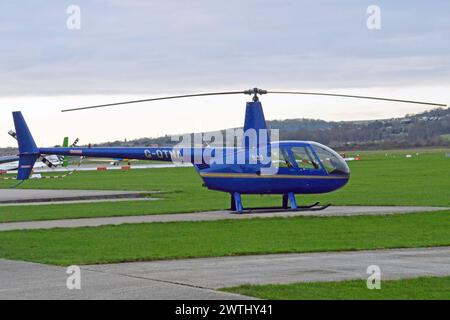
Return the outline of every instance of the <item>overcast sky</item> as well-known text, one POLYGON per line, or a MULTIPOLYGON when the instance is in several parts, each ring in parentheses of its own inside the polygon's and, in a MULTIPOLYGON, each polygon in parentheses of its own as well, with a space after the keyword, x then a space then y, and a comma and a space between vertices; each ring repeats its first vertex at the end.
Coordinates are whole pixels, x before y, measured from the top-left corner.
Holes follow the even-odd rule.
MULTIPOLYGON (((15 145, 6 133, 12 127, 11 110, 22 110, 39 145, 59 144, 63 136, 80 137, 84 143, 240 126, 243 122, 245 97, 204 98, 119 107, 107 110, 60 114, 60 108, 171 94, 224 90, 240 90, 256 86, 268 89, 287 89, 333 91, 357 94, 375 94, 388 97, 427 100, 450 104, 450 0, 411 1, 366 1, 362 0, 322 1, 243 0, 211 1, 121 1, 117 0, 87 1, 36 0, 10 1, 3 0, 0 4, 0 146, 15 145), (381 30, 369 30, 366 25, 368 5, 378 5, 381 9, 381 30), (70 15, 66 11, 69 5, 78 5, 81 10, 81 29, 69 30, 66 23, 70 15)), ((267 119, 276 119, 305 117, 332 120, 370 119, 396 116, 424 110, 424 106, 324 98, 270 96, 263 99, 267 119)))

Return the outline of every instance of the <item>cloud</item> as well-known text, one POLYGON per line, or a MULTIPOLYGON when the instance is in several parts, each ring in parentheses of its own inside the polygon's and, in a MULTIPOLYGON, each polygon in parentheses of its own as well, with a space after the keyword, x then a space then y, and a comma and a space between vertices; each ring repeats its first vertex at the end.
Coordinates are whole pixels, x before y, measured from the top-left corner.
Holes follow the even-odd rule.
POLYGON ((1 3, 0 27, 4 49, 0 53, 0 93, 9 95, 40 94, 155 93, 159 92, 193 90, 200 88, 232 87, 262 83, 280 86, 296 86, 307 87, 393 85, 436 83, 450 80, 449 63, 450 51, 450 24, 447 13, 450 8, 448 1, 398 1, 394 2, 379 1, 382 11, 382 31, 371 31, 366 28, 366 9, 371 1, 324 1, 319 4, 314 1, 229 1, 225 2, 205 1, 86 1, 76 1, 81 8, 83 28, 79 31, 68 31, 65 25, 67 2, 53 1, 37 4, 33 1, 17 4, 13 2, 1 3))
MULTIPOLYGON (((62 106, 73 107, 160 95, 214 90, 243 89, 254 86, 272 89, 298 89, 323 90, 442 102, 449 103, 448 86, 450 82, 450 4, 449 0, 411 1, 376 0, 382 11, 382 30, 373 32, 366 28, 366 10, 373 0, 318 1, 280 0, 213 1, 207 0, 136 1, 106 0, 37 1, 0 1, 0 35, 3 43, 0 52, 0 127, 7 131, 12 127, 10 111, 19 109, 23 111, 40 145, 59 144, 62 136, 80 137, 83 143, 196 131, 206 131, 242 125, 244 97, 204 98, 163 102, 88 112, 65 114, 58 112, 62 106), (72 4, 80 5, 82 18, 81 31, 71 31, 66 28, 66 7, 72 4)), ((263 98, 267 119, 304 117, 343 120, 397 116, 423 110, 423 105, 388 105, 367 101, 269 95, 263 98)), ((10 137, 0 132, 0 145, 12 145, 10 137)))

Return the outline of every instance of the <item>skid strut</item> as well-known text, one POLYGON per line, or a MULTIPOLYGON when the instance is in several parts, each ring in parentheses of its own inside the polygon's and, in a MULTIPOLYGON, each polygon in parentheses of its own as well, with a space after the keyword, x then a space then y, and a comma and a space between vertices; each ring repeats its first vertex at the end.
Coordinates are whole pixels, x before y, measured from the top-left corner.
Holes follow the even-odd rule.
POLYGON ((296 199, 295 198, 295 194, 291 192, 289 194, 288 192, 288 197, 291 209, 297 209, 296 199))
POLYGON ((234 211, 237 213, 243 213, 243 208, 242 204, 241 195, 240 193, 234 192, 232 195, 232 211, 233 209, 233 204, 234 206, 234 211))
MULTIPOLYGON (((295 210, 299 208, 297 205, 295 195, 294 193, 287 193, 289 194, 284 194, 282 200, 282 208, 285 209, 289 209, 289 205, 290 205, 290 209, 295 210)), ((301 206, 300 208, 302 208, 301 206)))

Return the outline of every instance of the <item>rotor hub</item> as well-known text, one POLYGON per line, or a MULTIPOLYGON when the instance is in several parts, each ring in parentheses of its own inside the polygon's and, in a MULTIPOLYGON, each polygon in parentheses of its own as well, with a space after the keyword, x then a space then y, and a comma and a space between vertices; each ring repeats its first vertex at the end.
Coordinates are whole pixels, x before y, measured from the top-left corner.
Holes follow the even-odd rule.
POLYGON ((267 94, 267 90, 265 90, 257 88, 253 88, 253 89, 246 90, 245 89, 244 94, 253 95, 253 101, 255 102, 259 101, 258 95, 260 95, 267 94))

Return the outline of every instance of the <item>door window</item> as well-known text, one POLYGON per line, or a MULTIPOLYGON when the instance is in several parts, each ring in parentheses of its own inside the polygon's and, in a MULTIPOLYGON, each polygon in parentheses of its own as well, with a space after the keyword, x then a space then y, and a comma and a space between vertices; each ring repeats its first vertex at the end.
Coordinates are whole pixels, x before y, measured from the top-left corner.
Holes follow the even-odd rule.
POLYGON ((274 167, 281 168, 292 168, 294 167, 289 158, 289 156, 287 150, 283 148, 276 148, 272 149, 272 162, 274 167))
POLYGON ((294 158, 299 168, 304 169, 318 169, 320 168, 319 164, 315 161, 315 159, 308 148, 304 147, 294 147, 291 149, 294 158))

